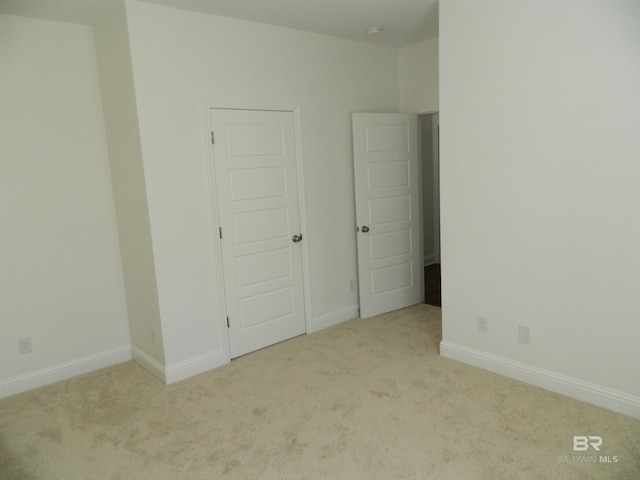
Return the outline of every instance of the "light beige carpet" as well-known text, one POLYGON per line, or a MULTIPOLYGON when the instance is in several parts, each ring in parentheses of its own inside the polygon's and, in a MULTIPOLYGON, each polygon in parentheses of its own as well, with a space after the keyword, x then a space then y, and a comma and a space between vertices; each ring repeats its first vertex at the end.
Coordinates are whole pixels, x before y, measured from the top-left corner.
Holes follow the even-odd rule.
POLYGON ((369 479, 640 479, 640 421, 626 417, 440 357, 440 308, 422 305, 367 320, 356 319, 311 335, 299 337, 233 361, 230 365, 166 387, 131 362, 0 401, 0 477, 4 480, 30 479, 63 480, 86 479, 173 479, 369 479), (604 439, 600 455, 618 459, 616 463, 581 463, 595 452, 573 452, 573 435, 598 435, 604 439))

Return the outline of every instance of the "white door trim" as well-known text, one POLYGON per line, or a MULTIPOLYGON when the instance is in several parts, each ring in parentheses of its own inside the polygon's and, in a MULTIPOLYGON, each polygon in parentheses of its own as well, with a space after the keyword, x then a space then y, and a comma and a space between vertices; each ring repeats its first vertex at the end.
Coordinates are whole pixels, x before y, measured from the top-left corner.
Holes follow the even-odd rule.
POLYGON ((409 109, 407 113, 414 113, 420 115, 426 115, 439 112, 439 104, 430 104, 426 105, 423 105, 412 108, 409 109))
MULTIPOLYGON (((291 112, 294 118, 294 122, 296 150, 298 201, 301 232, 308 240, 308 230, 306 216, 306 209, 302 152, 301 117, 299 104, 232 100, 202 99, 203 132, 204 150, 204 160, 207 173, 211 224, 211 230, 217 287, 217 293, 219 301, 219 327, 227 360, 230 361, 230 350, 229 333, 226 321, 227 314, 222 257, 222 247, 218 232, 220 221, 218 214, 218 205, 215 186, 215 174, 213 166, 213 146, 211 140, 212 127, 209 113, 211 109, 278 111, 291 112)), ((311 311, 308 243, 304 240, 301 244, 305 326, 307 335, 313 332, 311 311)))
POLYGON ((437 112, 432 115, 432 140, 433 152, 432 156, 433 160, 433 204, 434 238, 434 253, 436 263, 441 263, 441 248, 440 241, 441 237, 440 232, 440 174, 439 135, 439 113, 437 112))

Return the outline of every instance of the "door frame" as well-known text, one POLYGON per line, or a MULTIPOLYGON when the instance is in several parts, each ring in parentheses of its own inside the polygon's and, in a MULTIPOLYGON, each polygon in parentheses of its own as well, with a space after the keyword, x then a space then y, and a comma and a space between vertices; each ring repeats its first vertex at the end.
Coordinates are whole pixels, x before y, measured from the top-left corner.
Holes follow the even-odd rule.
MULTIPOLYGON (((210 117, 210 109, 248 110, 292 112, 294 121, 294 135, 296 146, 298 205, 301 231, 305 239, 309 239, 306 217, 306 210, 302 153, 302 145, 300 105, 293 103, 279 103, 218 99, 202 99, 204 153, 204 160, 207 173, 207 181, 210 210, 211 232, 213 251, 213 260, 217 286, 217 293, 219 300, 219 316, 218 323, 227 361, 230 361, 230 339, 226 321, 227 313, 223 265, 222 243, 218 233, 220 222, 218 214, 218 204, 215 184, 214 154, 211 139, 212 127, 210 117)), ((309 266, 308 241, 301 242, 303 295, 304 305, 305 329, 307 334, 312 333, 309 266)))
MULTIPOLYGON (((419 142, 420 158, 418 165, 419 169, 420 209, 420 218, 421 240, 422 258, 424 258, 424 233, 423 216, 422 212, 424 200, 423 180, 423 172, 422 142, 420 138, 419 142)), ((438 114, 438 129, 439 127, 439 112, 440 114, 439 104, 431 104, 409 109, 409 113, 414 113, 418 116, 419 122, 421 116, 438 114)), ((437 167, 435 164, 433 170, 434 177, 437 175, 438 191, 439 198, 440 172, 440 160, 438 155, 437 167)), ((437 234, 435 231, 433 236, 438 235, 438 259, 441 263, 440 253, 441 251, 440 234, 440 226, 437 230, 437 234)), ((423 273, 422 278, 422 291, 421 302, 425 303, 425 279, 423 273)), ((438 200, 438 213, 437 211, 438 222, 440 225, 440 203, 438 200)), ((432 139, 435 134, 432 128, 432 139)), ((421 128, 418 133, 421 134, 421 128)), ((436 148, 435 143, 433 148, 436 148)), ((424 265, 421 267, 424 269, 424 265)), ((439 141, 438 146, 439 149, 439 141)))
MULTIPOLYGON (((418 172, 419 208, 419 222, 421 259, 424 259, 424 232, 423 217, 422 213, 423 209, 423 199, 424 193, 423 189, 422 174, 423 165, 422 156, 422 145, 420 129, 418 129, 418 151, 419 155, 418 168, 418 172)), ((396 113, 407 113, 414 114, 418 117, 426 115, 437 114, 439 115, 440 111, 439 104, 432 104, 428 105, 423 105, 398 112, 396 113)), ((424 274, 420 275, 421 289, 421 303, 425 302, 425 295, 424 274)), ((438 161, 438 186, 440 173, 439 160, 438 161)), ((439 240, 438 242, 438 248, 442 248, 439 240)), ((354 210, 355 208, 355 191, 354 193, 354 210)), ((357 240, 356 242, 356 258, 357 256, 357 240)), ((423 262, 421 262, 421 268, 424 268, 423 262)), ((440 220, 440 216, 438 211, 438 220, 440 220)), ((441 233, 438 228, 438 235, 441 233)), ((362 113, 360 112, 351 112, 354 113, 362 113)), ((434 175, 437 173, 434 170, 434 175)))
POLYGON ((433 156, 433 175, 434 179, 433 186, 433 204, 434 226, 434 248, 435 260, 439 265, 441 262, 441 252, 440 241, 441 237, 440 232, 440 157, 439 153, 440 149, 439 144, 439 131, 440 127, 439 116, 439 111, 432 114, 432 134, 433 156))

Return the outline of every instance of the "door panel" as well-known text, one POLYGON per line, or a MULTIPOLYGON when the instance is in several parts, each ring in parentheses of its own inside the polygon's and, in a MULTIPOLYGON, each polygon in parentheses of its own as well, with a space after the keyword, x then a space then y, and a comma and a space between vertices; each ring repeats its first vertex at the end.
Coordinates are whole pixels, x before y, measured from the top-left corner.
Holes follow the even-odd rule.
POLYGON ((285 169, 281 167, 272 167, 270 168, 254 168, 250 170, 233 170, 229 172, 230 190, 231 196, 233 201, 254 200, 272 198, 282 198, 286 196, 286 186, 285 169))
POLYGON ((285 148, 283 142, 285 133, 281 125, 276 125, 260 123, 253 124, 245 123, 240 124, 227 124, 225 128, 225 134, 227 141, 227 151, 229 157, 271 156, 283 156, 285 148), (251 142, 245 141, 250 138, 251 142))
POLYGON ((411 221, 411 195, 404 195, 402 196, 369 199, 367 202, 369 214, 369 226, 380 226, 384 224, 402 222, 407 222, 411 221))
POLYGON ((381 162, 367 165, 368 185, 370 189, 394 187, 409 187, 409 162, 400 161, 398 162, 381 162))
POLYGON ((280 209, 262 210, 235 214, 233 218, 233 225, 235 241, 239 245, 259 241, 263 241, 275 239, 283 239, 287 237, 286 233, 289 229, 288 214, 288 209, 284 208, 280 209))
POLYGON ((398 255, 409 255, 412 249, 410 231, 409 229, 374 235, 369 235, 370 251, 370 258, 372 261, 381 260, 394 257, 398 255))
POLYGON ((422 296, 421 253, 419 211, 417 120, 416 115, 394 114, 353 114, 354 158, 358 259, 361 317, 365 318, 418 303, 422 296))
POLYGON ((366 150, 368 153, 379 152, 410 152, 410 134, 408 125, 395 125, 385 124, 381 125, 373 124, 368 124, 365 129, 366 141, 366 150))
POLYGON ((402 264, 397 264, 387 267, 374 269, 371 273, 372 283, 372 290, 373 295, 378 295, 406 288, 412 286, 412 269, 410 263, 404 263, 402 264))
POLYGON ((300 244, 292 241, 293 235, 301 233, 298 202, 296 153, 293 112, 211 109, 211 123, 215 134, 214 155, 215 182, 220 223, 226 308, 229 319, 230 354, 233 358, 306 332, 305 327, 302 268, 302 254, 300 244))
POLYGON ((264 282, 270 282, 291 276, 291 262, 289 249, 281 249, 279 250, 273 250, 241 256, 236 258, 236 262, 237 282, 239 287, 245 287, 264 282))
POLYGON ((293 313, 292 306, 294 302, 292 288, 288 287, 282 289, 270 291, 265 293, 244 298, 240 302, 240 317, 243 328, 255 327, 268 322, 277 321, 285 317, 289 316, 293 313))

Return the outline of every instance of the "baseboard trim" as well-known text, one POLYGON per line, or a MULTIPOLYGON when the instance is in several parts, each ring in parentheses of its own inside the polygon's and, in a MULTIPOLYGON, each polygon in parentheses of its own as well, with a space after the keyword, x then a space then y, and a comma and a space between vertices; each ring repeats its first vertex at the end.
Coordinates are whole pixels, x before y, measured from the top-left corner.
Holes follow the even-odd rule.
POLYGON ((30 390, 49 385, 80 375, 88 373, 132 360, 130 345, 124 345, 66 362, 61 363, 31 372, 9 378, 0 382, 0 398, 4 398, 30 390))
POLYGON ((349 307, 316 317, 312 319, 312 327, 314 332, 330 327, 351 319, 359 317, 359 305, 354 305, 349 307))
POLYGON ((209 353, 195 357, 179 363, 166 367, 137 347, 132 346, 133 360, 150 373, 164 383, 168 385, 224 365, 230 361, 227 354, 223 350, 209 353))
POLYGON ((194 357, 185 361, 170 366, 165 369, 165 380, 166 384, 171 384, 227 364, 230 360, 225 351, 221 350, 194 357))
POLYGON ((629 394, 547 370, 511 360, 506 358, 463 346, 443 340, 440 345, 440 352, 442 356, 503 375, 538 387, 635 418, 640 420, 640 397, 629 394))
POLYGON ((436 259, 435 254, 431 254, 429 255, 425 255, 423 261, 423 266, 427 266, 436 263, 436 259))
POLYGON ((133 361, 146 370, 162 382, 166 383, 165 369, 164 365, 159 362, 142 350, 134 345, 132 345, 131 349, 133 361))

